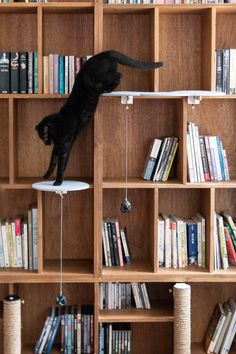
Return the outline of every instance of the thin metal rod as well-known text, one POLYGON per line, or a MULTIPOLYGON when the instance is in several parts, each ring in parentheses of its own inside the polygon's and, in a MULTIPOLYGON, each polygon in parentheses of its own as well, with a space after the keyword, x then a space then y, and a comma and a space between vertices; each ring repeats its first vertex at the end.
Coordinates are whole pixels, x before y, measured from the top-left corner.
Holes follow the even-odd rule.
POLYGON ((62 295, 63 291, 62 287, 63 285, 63 195, 64 194, 60 193, 60 198, 61 196, 60 203, 60 295, 62 295))
POLYGON ((129 107, 130 106, 126 105, 125 110, 125 186, 126 184, 125 191, 125 198, 127 201, 128 197, 128 187, 127 189, 128 181, 128 113, 129 107))

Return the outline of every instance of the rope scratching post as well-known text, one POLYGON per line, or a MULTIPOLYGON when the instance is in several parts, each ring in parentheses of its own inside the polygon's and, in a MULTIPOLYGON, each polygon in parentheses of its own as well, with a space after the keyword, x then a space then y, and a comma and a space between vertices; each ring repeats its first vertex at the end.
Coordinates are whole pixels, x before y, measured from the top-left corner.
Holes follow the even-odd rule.
POLYGON ((8 295, 4 300, 3 308, 4 312, 3 319, 4 345, 4 354, 21 354, 21 300, 18 296, 14 295, 8 295))
POLYGON ((174 354, 191 354, 191 290, 190 286, 184 283, 178 283, 174 285, 173 293, 174 299, 174 354))

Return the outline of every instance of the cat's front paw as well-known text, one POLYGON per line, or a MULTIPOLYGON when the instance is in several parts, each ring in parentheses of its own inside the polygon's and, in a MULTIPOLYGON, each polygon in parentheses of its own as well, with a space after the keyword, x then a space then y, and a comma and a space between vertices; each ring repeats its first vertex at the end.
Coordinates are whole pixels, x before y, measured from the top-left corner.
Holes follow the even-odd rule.
POLYGON ((62 181, 56 181, 52 184, 55 186, 58 186, 62 184, 62 181))

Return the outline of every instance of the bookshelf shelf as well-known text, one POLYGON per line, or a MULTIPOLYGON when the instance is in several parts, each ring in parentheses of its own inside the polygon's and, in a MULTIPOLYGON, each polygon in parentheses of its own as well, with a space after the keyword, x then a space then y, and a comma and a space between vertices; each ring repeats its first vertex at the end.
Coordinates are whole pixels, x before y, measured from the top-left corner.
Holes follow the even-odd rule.
POLYGON ((110 322, 159 322, 163 323, 168 322, 173 322, 174 319, 173 314, 173 306, 166 302, 161 302, 151 303, 151 310, 146 310, 133 308, 129 310, 99 310, 99 316, 98 320, 103 323, 110 322))
MULTIPOLYGON (((235 218, 236 177, 235 138, 236 95, 203 96, 200 105, 196 105, 194 112, 181 92, 171 97, 169 91, 194 90, 215 91, 214 49, 236 48, 236 4, 176 5, 146 4, 142 5, 104 4, 100 1, 60 1, 45 3, 0 3, 0 51, 38 51, 39 65, 38 78, 39 94, 0 94, 0 202, 1 206, 0 219, 13 217, 18 214, 26 214, 29 204, 37 201, 39 212, 39 271, 26 271, 22 269, 0 269, 0 353, 3 334, 2 300, 8 294, 16 291, 25 301, 22 311, 23 345, 22 354, 31 354, 47 313, 48 307, 54 305, 60 279, 59 268, 59 200, 58 196, 32 190, 32 184, 41 180, 48 166, 51 149, 44 146, 35 133, 35 125, 46 115, 58 111, 66 101, 69 95, 53 94, 43 94, 43 56, 53 53, 80 56, 91 55, 103 50, 114 49, 143 60, 164 61, 164 67, 154 73, 120 67, 123 77, 118 91, 147 92, 141 96, 135 96, 129 111, 128 192, 133 208, 131 214, 125 215, 120 213, 120 203, 124 200, 125 180, 125 132, 124 115, 125 107, 121 104, 120 97, 102 96, 95 117, 83 130, 74 145, 66 173, 66 178, 84 181, 90 184, 89 190, 79 193, 69 194, 64 198, 65 216, 63 257, 65 290, 70 302, 94 304, 94 354, 98 354, 99 323, 130 322, 132 332, 132 354, 149 353, 162 354, 173 353, 173 310, 171 290, 175 282, 188 282, 192 289, 192 354, 204 354, 202 343, 215 304, 236 294, 236 267, 231 266, 226 270, 214 271, 214 212, 221 212, 226 209, 235 218), (157 219, 158 213, 177 214, 183 218, 191 217, 197 212, 201 212, 206 220, 206 268, 192 267, 180 269, 158 267, 158 240, 157 219), (220 135, 227 153, 230 175, 230 182, 188 183, 187 174, 186 131, 190 120, 199 126, 200 135, 220 135), (108 311, 99 311, 99 283, 104 282, 125 282, 146 281, 152 306, 152 310, 108 311), (173 174, 166 183, 144 181, 141 177, 151 139, 166 136, 178 136, 179 146, 173 168, 173 174), (102 259, 102 234, 101 225, 103 218, 117 217, 121 226, 126 226, 132 261, 132 265, 121 267, 104 267, 102 259), (161 96, 152 96, 152 91, 159 92, 161 96), (16 27, 17 35, 9 36, 16 27), (42 303, 41 296, 46 296, 46 303, 42 303), (32 313, 36 320, 32 322, 32 313)), ((59 353, 60 349, 54 348, 53 354, 59 353)), ((236 353, 234 348, 229 354, 236 353)))

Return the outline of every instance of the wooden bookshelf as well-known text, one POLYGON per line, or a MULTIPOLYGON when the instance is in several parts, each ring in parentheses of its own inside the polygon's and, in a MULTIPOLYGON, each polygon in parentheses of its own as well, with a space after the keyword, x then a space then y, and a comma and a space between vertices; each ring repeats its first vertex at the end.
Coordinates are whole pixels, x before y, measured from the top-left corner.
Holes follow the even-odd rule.
MULTIPOLYGON (((204 354, 202 342, 216 303, 235 296, 236 286, 236 268, 232 266, 227 270, 214 271, 214 252, 213 245, 214 211, 220 212, 225 209, 235 218, 236 177, 235 138, 236 95, 224 95, 217 97, 203 97, 201 103, 193 110, 184 96, 134 97, 134 103, 129 108, 128 194, 134 210, 128 215, 121 214, 119 208, 125 194, 125 107, 121 104, 120 97, 102 97, 95 117, 80 134, 74 146, 66 172, 66 178, 88 182, 90 187, 87 191, 69 193, 64 199, 64 289, 70 303, 94 304, 94 353, 98 354, 99 322, 130 322, 132 332, 132 354, 146 353, 165 354, 173 353, 173 297, 171 291, 175 282, 188 282, 192 287, 192 354, 204 354), (206 219, 206 268, 167 269, 158 267, 157 235, 157 215, 161 213, 176 213, 183 218, 189 217, 200 211, 206 219), (195 122, 199 127, 201 134, 220 135, 227 153, 231 180, 227 182, 189 183, 187 177, 186 131, 189 120, 195 122), (152 310, 99 311, 99 282, 119 282, 146 281, 152 305, 152 310), (151 138, 172 135, 179 136, 179 146, 172 177, 165 183, 142 181, 141 176, 151 138), (127 228, 133 263, 129 266, 107 268, 102 263, 102 242, 101 225, 103 217, 117 217, 127 228)), ((48 166, 51 149, 43 145, 33 128, 43 117, 60 109, 69 95, 43 94, 43 76, 42 57, 51 53, 82 56, 94 54, 102 50, 115 49, 142 60, 162 60, 165 66, 154 73, 119 67, 124 76, 118 90, 149 91, 202 90, 215 90, 214 53, 216 48, 236 48, 236 4, 206 5, 108 5, 98 1, 61 1, 57 2, 0 4, 0 51, 39 51, 39 94, 0 94, 0 219, 13 217, 18 214, 27 214, 28 205, 37 201, 39 212, 39 270, 33 272, 20 269, 0 269, 0 346, 3 338, 3 320, 2 301, 7 294, 15 292, 25 301, 22 307, 22 354, 31 354, 44 322, 49 307, 55 304, 55 299, 59 289, 59 196, 33 190, 32 183, 40 181, 48 166)), ((52 354, 60 353, 59 347, 54 347, 52 354)), ((235 354, 236 350, 232 349, 229 354, 235 354)))

